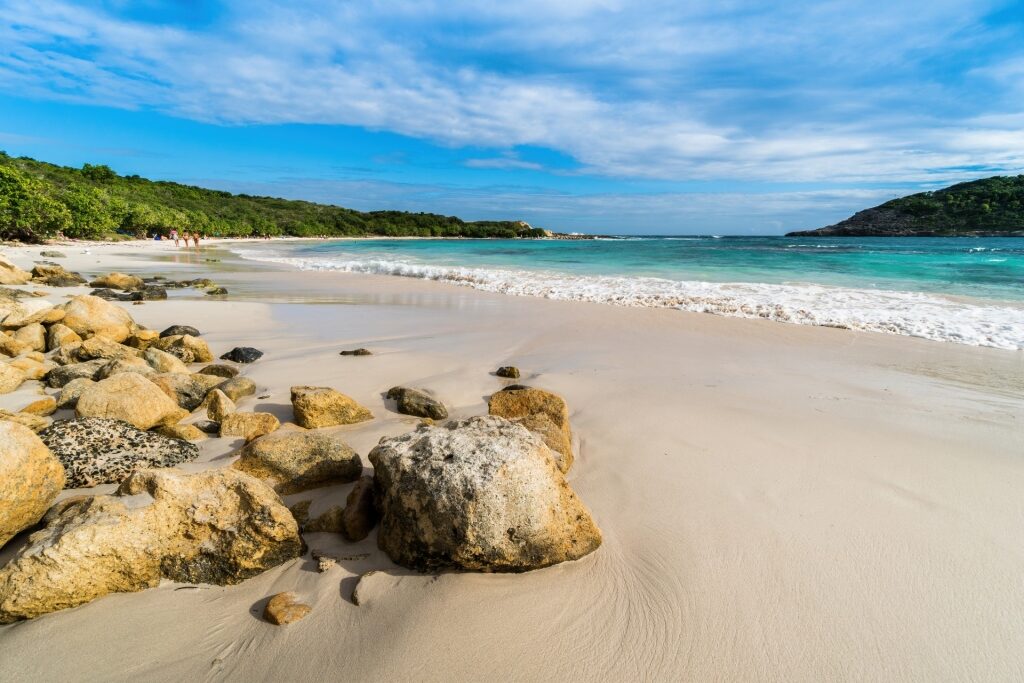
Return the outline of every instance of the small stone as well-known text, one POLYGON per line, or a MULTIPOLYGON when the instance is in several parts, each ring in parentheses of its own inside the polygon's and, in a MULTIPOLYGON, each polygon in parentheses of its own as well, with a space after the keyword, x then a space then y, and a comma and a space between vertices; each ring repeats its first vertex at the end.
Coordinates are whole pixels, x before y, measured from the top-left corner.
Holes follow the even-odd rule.
POLYGON ((199 373, 223 377, 228 379, 236 377, 239 373, 238 369, 234 367, 222 364, 210 364, 198 371, 199 373))
POLYGON ((207 434, 218 434, 220 429, 220 423, 209 420, 198 420, 192 424, 200 430, 207 434))
POLYGON ((318 551, 313 551, 312 556, 317 562, 318 572, 323 573, 327 572, 337 564, 337 559, 329 555, 318 553, 318 551))
POLYGON ((236 412, 237 408, 234 402, 218 389, 214 388, 208 394, 205 401, 206 409, 208 418, 217 422, 221 422, 229 414, 236 412))
POLYGON ((247 442, 274 431, 280 426, 279 420, 273 415, 269 413, 242 413, 236 412, 225 417, 220 424, 220 436, 242 436, 247 442))
POLYGON ((240 363, 251 363, 259 359, 264 355, 262 351, 251 347, 236 347, 219 357, 223 360, 227 360, 240 363))
POLYGON ((204 440, 207 438, 207 434, 192 424, 187 424, 179 423, 179 424, 160 426, 155 431, 159 434, 172 438, 190 442, 204 440))
POLYGON ((178 336, 189 335, 195 337, 201 336, 201 334, 197 328, 186 325, 173 325, 160 332, 159 337, 164 338, 174 336, 178 336))
POLYGON ((223 296, 228 294, 228 290, 223 287, 218 286, 208 289, 205 293, 210 296, 223 296))
POLYGON ((360 588, 364 586, 364 581, 378 572, 375 570, 371 570, 361 575, 353 591, 351 598, 354 605, 360 606, 365 599, 365 595, 362 599, 360 596, 360 588))
POLYGON ((514 366, 502 366, 497 369, 495 373, 498 377, 514 379, 518 379, 520 376, 520 372, 518 368, 514 366))
POLYGON ((346 356, 367 356, 372 355, 371 351, 365 348, 359 348, 352 350, 345 350, 341 351, 339 355, 346 356))
POLYGON ((407 387, 397 386, 392 388, 387 392, 386 398, 396 401, 396 408, 399 413, 419 417, 441 420, 447 419, 448 411, 442 403, 425 392, 407 387))
POLYGON ((283 592, 273 596, 266 605, 264 612, 264 618, 271 623, 277 625, 285 625, 293 623, 302 619, 313 610, 310 606, 299 602, 294 592, 283 592))

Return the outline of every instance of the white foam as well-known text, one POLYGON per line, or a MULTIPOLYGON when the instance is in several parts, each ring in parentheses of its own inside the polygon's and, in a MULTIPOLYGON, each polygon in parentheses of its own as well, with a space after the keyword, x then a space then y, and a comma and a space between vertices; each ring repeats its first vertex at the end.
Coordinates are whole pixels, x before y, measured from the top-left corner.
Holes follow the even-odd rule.
POLYGON ((989 304, 924 293, 846 288, 809 284, 720 283, 697 281, 681 281, 644 277, 577 276, 544 272, 440 266, 393 260, 346 260, 326 258, 291 258, 264 251, 238 249, 243 258, 289 265, 304 270, 326 270, 408 277, 439 281, 497 293, 628 306, 671 308, 720 315, 906 335, 934 340, 1013 350, 1024 350, 1024 306, 989 304))

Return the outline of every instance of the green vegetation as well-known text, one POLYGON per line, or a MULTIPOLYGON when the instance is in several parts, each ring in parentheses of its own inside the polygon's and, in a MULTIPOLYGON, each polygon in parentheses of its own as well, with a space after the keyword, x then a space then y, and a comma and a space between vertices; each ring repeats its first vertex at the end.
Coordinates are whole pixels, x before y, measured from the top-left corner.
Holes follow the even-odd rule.
POLYGON ((229 237, 270 235, 309 236, 382 236, 541 237, 544 232, 517 221, 466 222, 456 217, 395 211, 362 212, 331 205, 223 192, 169 182, 147 180, 137 176, 120 176, 107 166, 86 164, 80 169, 59 166, 23 157, 15 159, 0 151, 0 239, 35 242, 60 233, 72 238, 97 239, 117 234, 147 237, 159 233, 166 236, 171 229, 195 231, 211 236, 229 237))
POLYGON ((1014 176, 998 176, 954 185, 938 191, 920 193, 892 200, 876 207, 859 212, 850 218, 831 226, 817 230, 791 234, 800 235, 1024 235, 1024 175, 1014 176))

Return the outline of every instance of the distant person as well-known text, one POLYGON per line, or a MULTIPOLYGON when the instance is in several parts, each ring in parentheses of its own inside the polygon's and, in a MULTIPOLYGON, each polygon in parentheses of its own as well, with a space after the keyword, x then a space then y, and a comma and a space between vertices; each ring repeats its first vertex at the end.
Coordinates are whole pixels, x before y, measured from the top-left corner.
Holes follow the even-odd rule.
POLYGON ((194 245, 197 249, 199 248, 200 236, 199 232, 194 232, 192 236, 193 237, 194 245))
POLYGON ((179 235, 176 229, 172 229, 170 232, 170 239, 174 239, 173 240, 175 244, 175 248, 179 246, 179 235))
POLYGON ((181 238, 183 241, 183 245, 185 248, 189 247, 189 242, 191 238, 189 231, 185 231, 181 234, 181 238))

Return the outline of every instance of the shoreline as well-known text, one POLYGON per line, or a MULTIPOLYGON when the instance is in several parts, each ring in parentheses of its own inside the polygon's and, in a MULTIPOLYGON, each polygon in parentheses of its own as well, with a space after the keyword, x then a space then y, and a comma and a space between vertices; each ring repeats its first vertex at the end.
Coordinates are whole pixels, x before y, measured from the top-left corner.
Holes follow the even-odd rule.
MULTIPOLYGON (((15 680, 45 680, 69 674, 102 680, 320 678, 339 672, 351 678, 441 680, 492 677, 634 680, 638 679, 1015 678, 1024 672, 1020 543, 1019 491, 1024 484, 1024 364, 1019 353, 890 335, 655 309, 505 296, 439 282, 360 274, 300 271, 203 255, 177 259, 116 243, 58 260, 70 270, 211 277, 229 290, 225 301, 188 291, 126 310, 150 328, 185 322, 198 325, 216 354, 236 345, 254 345, 267 355, 246 370, 263 397, 240 404, 289 419, 288 386, 303 383, 334 386, 373 410, 377 420, 336 430, 362 456, 382 437, 410 430, 415 420, 390 412, 381 393, 397 383, 431 388, 461 417, 486 412, 484 397, 503 386, 491 373, 502 364, 522 367, 525 382, 565 396, 579 444, 570 482, 606 534, 600 550, 579 561, 519 575, 417 574, 395 567, 376 549, 375 534, 354 545, 320 533, 308 545, 348 556, 368 554, 321 575, 309 567, 309 555, 233 587, 186 587, 168 582, 141 593, 111 595, 79 608, 0 628, 0 671, 15 680), (293 589, 315 608, 304 621, 278 631, 250 613, 268 594, 293 589), (367 604, 357 608, 349 600, 354 577, 376 568, 367 604), (339 358, 338 351, 361 345, 374 351, 368 358, 339 358)), ((226 466, 236 443, 210 438, 187 471, 226 466)), ((283 497, 288 505, 312 497, 312 515, 344 500, 350 486, 341 485, 283 497)), ((4 251, 23 268, 46 246, 4 251)), ((10 407, 32 394, 29 386, 0 397, 0 408, 10 407)), ((75 290, 31 286, 55 301, 75 290)))

